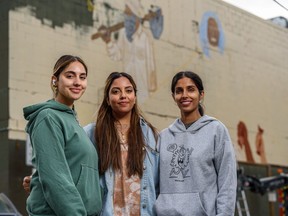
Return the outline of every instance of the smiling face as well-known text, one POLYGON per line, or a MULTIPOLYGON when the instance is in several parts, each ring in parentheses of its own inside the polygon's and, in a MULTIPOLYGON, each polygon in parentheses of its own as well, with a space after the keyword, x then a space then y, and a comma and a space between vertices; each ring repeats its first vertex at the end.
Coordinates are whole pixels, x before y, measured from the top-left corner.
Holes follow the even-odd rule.
POLYGON ((207 36, 210 44, 213 46, 217 47, 219 43, 220 32, 219 31, 218 25, 215 19, 211 17, 208 20, 208 27, 207 36))
POLYGON ((59 74, 58 78, 52 75, 52 79, 56 81, 55 85, 57 88, 57 93, 55 97, 55 100, 68 106, 72 108, 74 101, 77 100, 82 96, 86 89, 87 85, 87 72, 84 67, 83 64, 77 61, 75 61, 71 63, 59 74))
POLYGON ((196 120, 201 117, 198 107, 200 102, 204 96, 204 92, 202 90, 201 94, 195 83, 193 80, 187 77, 182 77, 184 78, 179 79, 176 84, 174 93, 172 95, 174 100, 177 104, 181 112, 182 119, 183 118, 188 118, 193 121, 196 120))
POLYGON ((111 107, 115 116, 120 118, 126 115, 130 115, 136 101, 136 94, 132 84, 131 83, 126 77, 122 76, 114 80, 111 85, 109 91, 108 103, 111 107))

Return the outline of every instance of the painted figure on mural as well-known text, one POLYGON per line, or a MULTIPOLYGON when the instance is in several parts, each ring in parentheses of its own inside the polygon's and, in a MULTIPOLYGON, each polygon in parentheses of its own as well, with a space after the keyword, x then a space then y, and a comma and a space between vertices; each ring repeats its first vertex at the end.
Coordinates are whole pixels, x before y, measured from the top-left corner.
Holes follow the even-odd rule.
POLYGON ((261 163, 266 164, 267 162, 265 150, 264 145, 263 135, 264 131, 258 124, 258 131, 256 137, 256 151, 260 158, 261 163))
POLYGON ((207 32, 208 40, 211 46, 213 46, 217 47, 219 44, 219 38, 220 34, 217 22, 216 22, 215 18, 211 17, 209 17, 208 20, 208 27, 207 32))
POLYGON ((134 77, 138 87, 137 91, 139 103, 143 103, 149 96, 149 93, 155 91, 157 87, 156 71, 153 46, 153 37, 158 40, 163 30, 163 17, 160 10, 154 11, 152 17, 150 12, 147 14, 144 13, 144 8, 139 0, 125 0, 124 18, 124 22, 114 26, 115 28, 109 28, 102 26, 97 30, 100 32, 106 32, 100 36, 107 45, 108 56, 115 61, 123 61, 123 70, 134 77), (118 33, 118 39, 112 39, 111 34, 114 31, 118 33), (150 30, 144 25, 144 21, 149 21, 150 30))
POLYGON ((208 11, 203 14, 202 19, 200 24, 199 35, 202 48, 204 54, 208 57, 210 57, 210 51, 209 53, 210 48, 209 45, 213 47, 218 47, 219 52, 222 54, 224 51, 224 41, 225 43, 224 36, 224 32, 223 32, 221 23, 216 13, 209 11, 208 11))
POLYGON ((246 157, 246 161, 249 162, 253 163, 255 162, 253 157, 250 145, 248 138, 248 133, 247 128, 244 122, 240 121, 238 124, 237 129, 238 140, 238 144, 241 150, 242 149, 244 148, 246 157))

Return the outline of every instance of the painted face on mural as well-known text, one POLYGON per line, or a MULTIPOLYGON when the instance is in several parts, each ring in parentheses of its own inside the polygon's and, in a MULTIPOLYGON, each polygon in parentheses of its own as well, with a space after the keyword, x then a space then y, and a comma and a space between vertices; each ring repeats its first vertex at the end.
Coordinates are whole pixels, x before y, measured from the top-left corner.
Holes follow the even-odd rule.
POLYGON ((207 34, 209 35, 207 35, 209 42, 212 46, 218 46, 219 42, 219 33, 220 35, 218 25, 215 19, 211 17, 208 20, 208 29, 207 34))

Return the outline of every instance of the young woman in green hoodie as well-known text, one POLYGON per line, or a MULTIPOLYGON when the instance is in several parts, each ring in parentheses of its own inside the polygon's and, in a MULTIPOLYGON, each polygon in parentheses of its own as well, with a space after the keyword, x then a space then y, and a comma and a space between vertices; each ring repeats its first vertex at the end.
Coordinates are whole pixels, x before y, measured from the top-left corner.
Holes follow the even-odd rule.
POLYGON ((27 211, 30 216, 51 215, 59 215, 80 216, 87 215, 91 216, 98 215, 102 209, 102 204, 99 181, 98 162, 98 156, 93 144, 87 136, 83 128, 79 125, 74 107, 74 101, 79 99, 83 94, 87 86, 87 67, 83 60, 77 56, 65 55, 59 58, 54 67, 53 74, 51 78, 51 86, 54 93, 54 98, 45 102, 23 108, 25 119, 29 121, 26 127, 26 131, 29 135, 33 151, 32 162, 36 170, 33 174, 30 184, 30 194, 27 200, 27 211))

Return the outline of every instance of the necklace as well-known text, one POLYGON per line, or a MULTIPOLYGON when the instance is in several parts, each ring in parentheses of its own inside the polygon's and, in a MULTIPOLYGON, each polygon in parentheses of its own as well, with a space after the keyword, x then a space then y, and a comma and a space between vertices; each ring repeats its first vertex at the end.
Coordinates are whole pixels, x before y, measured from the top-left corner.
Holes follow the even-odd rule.
POLYGON ((127 143, 127 134, 125 134, 120 131, 118 131, 118 136, 119 134, 121 144, 127 143))
POLYGON ((123 144, 128 142, 128 137, 127 137, 130 126, 130 124, 126 124, 116 123, 116 127, 118 134, 118 135, 120 139, 120 143, 123 144))

